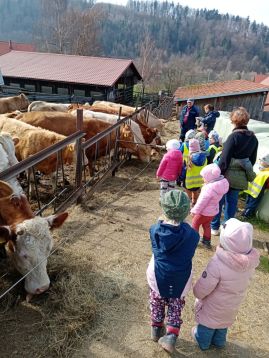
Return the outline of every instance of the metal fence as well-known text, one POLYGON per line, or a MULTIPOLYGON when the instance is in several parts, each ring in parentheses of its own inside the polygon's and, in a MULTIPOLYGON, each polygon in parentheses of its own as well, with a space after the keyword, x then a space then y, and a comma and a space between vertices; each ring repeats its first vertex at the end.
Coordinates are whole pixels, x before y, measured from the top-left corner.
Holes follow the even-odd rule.
POLYGON ((149 105, 143 107, 136 111, 130 116, 121 119, 120 110, 118 122, 84 142, 83 138, 85 134, 83 131, 83 109, 77 110, 77 131, 63 140, 37 153, 4 171, 0 173, 0 180, 6 181, 19 175, 26 173, 25 179, 23 179, 22 184, 30 202, 36 213, 42 215, 46 210, 56 212, 64 210, 78 199, 85 193, 89 191, 94 191, 95 186, 101 181, 111 172, 114 176, 118 167, 123 164, 128 157, 128 151, 121 146, 120 127, 124 124, 130 124, 131 120, 136 118, 136 116, 140 111, 148 110, 149 105), (36 168, 40 162, 49 158, 52 154, 57 156, 56 171, 54 176, 40 176, 36 174, 36 168), (62 152, 67 145, 76 142, 75 156, 77 165, 65 166, 62 157, 62 152), (89 161, 87 165, 85 161, 86 156, 89 161))

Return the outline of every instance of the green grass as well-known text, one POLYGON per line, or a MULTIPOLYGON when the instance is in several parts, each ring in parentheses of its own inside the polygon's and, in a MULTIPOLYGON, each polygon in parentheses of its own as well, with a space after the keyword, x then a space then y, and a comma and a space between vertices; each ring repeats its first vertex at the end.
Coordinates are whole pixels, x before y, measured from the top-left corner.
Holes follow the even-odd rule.
POLYGON ((267 256, 261 256, 260 259, 260 266, 259 264, 258 269, 264 272, 269 273, 269 257, 267 256))
POLYGON ((246 220, 254 226, 254 228, 259 229, 266 232, 269 232, 269 224, 256 218, 257 217, 253 217, 246 220))

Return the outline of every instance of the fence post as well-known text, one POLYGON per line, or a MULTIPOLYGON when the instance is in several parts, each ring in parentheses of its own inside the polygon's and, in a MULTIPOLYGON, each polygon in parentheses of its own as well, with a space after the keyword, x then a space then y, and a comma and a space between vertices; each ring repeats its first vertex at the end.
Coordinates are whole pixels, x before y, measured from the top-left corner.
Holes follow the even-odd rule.
MULTIPOLYGON (((77 189, 81 187, 82 185, 82 178, 83 166, 82 168, 83 163, 82 156, 83 156, 82 145, 81 147, 82 142, 82 138, 76 140, 76 187, 77 189)), ((77 109, 77 114, 76 125, 77 131, 82 130, 83 126, 83 109, 77 109)), ((81 196, 79 196, 77 200, 78 205, 81 201, 81 196)))
MULTIPOLYGON (((116 137, 114 153, 114 162, 115 164, 117 160, 118 162, 119 156, 119 144, 118 140, 120 140, 120 128, 119 126, 116 130, 116 137)), ((118 118, 117 120, 118 122, 121 118, 122 107, 120 107, 119 112, 118 118)), ((115 168, 112 172, 112 176, 115 176, 115 174, 117 170, 116 166, 115 168)))

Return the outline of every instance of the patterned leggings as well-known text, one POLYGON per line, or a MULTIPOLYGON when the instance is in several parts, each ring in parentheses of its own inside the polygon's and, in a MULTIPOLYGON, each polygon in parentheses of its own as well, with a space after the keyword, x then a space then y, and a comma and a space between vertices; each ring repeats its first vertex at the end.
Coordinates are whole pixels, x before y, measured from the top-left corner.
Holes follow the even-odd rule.
POLYGON ((151 314, 152 326, 162 326, 165 318, 165 306, 168 305, 167 314, 167 333, 173 333, 177 335, 179 334, 180 327, 183 322, 181 318, 181 312, 185 304, 185 300, 180 298, 165 298, 161 297, 158 293, 151 289, 150 290, 150 304, 151 314))
POLYGON ((167 192, 171 190, 175 189, 176 181, 169 181, 164 179, 160 179, 160 197, 161 197, 167 192))

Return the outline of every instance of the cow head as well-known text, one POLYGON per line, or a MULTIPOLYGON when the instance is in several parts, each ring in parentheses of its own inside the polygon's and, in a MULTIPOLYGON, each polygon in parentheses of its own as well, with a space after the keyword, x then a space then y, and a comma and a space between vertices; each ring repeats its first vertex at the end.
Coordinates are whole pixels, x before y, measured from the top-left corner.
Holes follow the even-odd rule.
POLYGON ((25 220, 20 223, 8 226, 0 226, 0 237, 4 238, 7 243, 6 246, 6 250, 14 265, 19 272, 23 275, 30 271, 30 272, 25 279, 25 290, 31 294, 39 294, 45 291, 49 288, 50 281, 47 272, 47 258, 53 246, 53 241, 50 230, 57 227, 61 226, 67 217, 68 213, 61 213, 61 214, 49 216, 45 218, 39 217, 37 216, 31 219, 25 220))
POLYGON ((27 109, 30 103, 28 99, 24 93, 22 93, 18 96, 20 100, 20 107, 21 111, 23 109, 27 109))
POLYGON ((121 140, 120 145, 122 148, 126 148, 130 153, 132 153, 138 157, 141 161, 145 162, 149 162, 151 157, 151 150, 150 146, 143 145, 135 142, 134 135, 130 126, 126 124, 124 124, 121 128, 120 132, 121 136, 121 140))
POLYGON ((25 197, 21 199, 21 205, 14 205, 11 198, 13 192, 10 186, 3 182, 0 182, 0 215, 2 220, 6 225, 0 225, 0 238, 6 242, 6 250, 14 265, 19 272, 23 275, 31 271, 25 279, 25 288, 28 293, 33 294, 38 294, 43 292, 48 289, 50 282, 47 272, 47 258, 52 248, 53 242, 51 230, 61 226, 68 216, 68 213, 62 213, 45 217, 34 217, 32 213, 28 202, 25 197))

